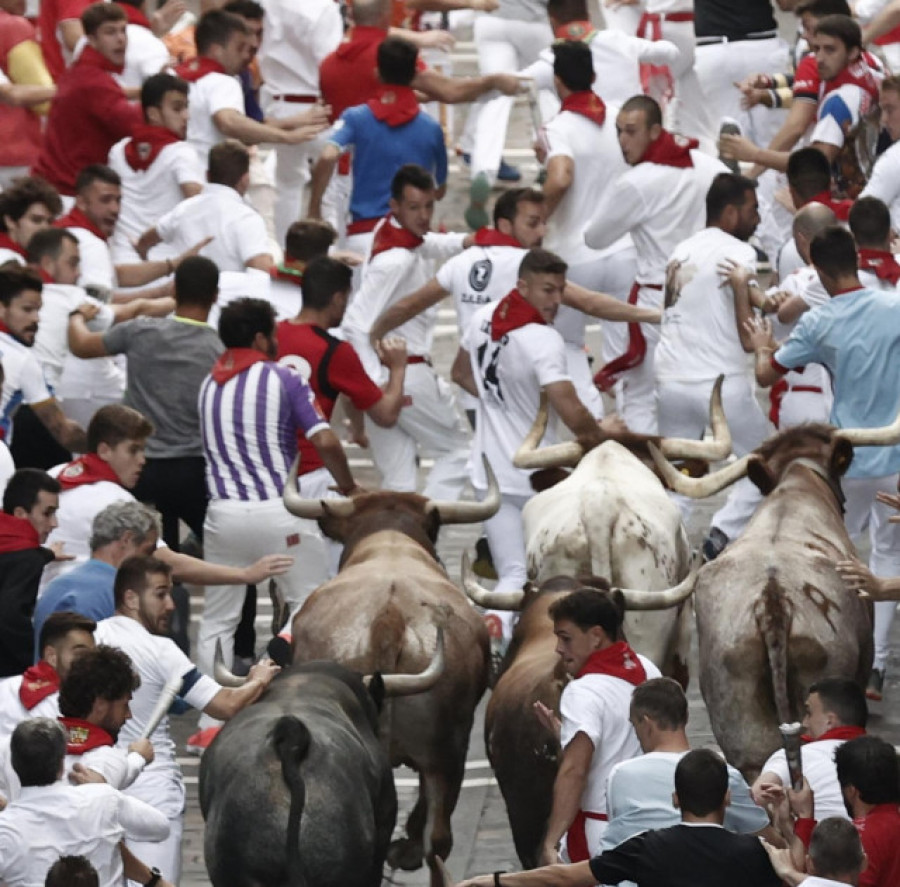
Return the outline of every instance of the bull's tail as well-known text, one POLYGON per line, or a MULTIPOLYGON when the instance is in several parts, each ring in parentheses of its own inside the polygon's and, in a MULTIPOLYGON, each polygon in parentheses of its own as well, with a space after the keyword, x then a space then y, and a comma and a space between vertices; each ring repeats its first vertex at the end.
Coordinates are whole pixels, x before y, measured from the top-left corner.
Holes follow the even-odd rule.
POLYGON ((299 844, 300 821, 306 798, 305 784, 300 772, 300 765, 308 753, 311 740, 310 733, 304 724, 295 716, 285 715, 276 722, 271 735, 275 752, 281 762, 282 776, 290 794, 290 802, 286 841, 287 884, 291 887, 306 887, 306 882, 302 874, 299 844))
POLYGON ((776 714, 781 724, 793 721, 793 715, 788 684, 789 679, 788 666, 788 646, 793 614, 793 608, 785 596, 778 581, 775 568, 770 566, 766 585, 760 597, 754 606, 754 616, 765 646, 769 666, 776 714))

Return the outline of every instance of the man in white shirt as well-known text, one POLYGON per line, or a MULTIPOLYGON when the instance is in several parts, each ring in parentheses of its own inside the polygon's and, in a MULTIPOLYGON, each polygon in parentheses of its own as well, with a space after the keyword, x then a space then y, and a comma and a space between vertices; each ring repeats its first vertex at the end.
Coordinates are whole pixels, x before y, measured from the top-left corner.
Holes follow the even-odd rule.
POLYGON ((180 203, 141 235, 136 247, 141 256, 147 255, 151 248, 162 242, 168 243, 177 251, 184 250, 183 244, 206 241, 199 253, 215 262, 221 272, 242 272, 253 268, 267 273, 274 266, 264 219, 244 198, 250 185, 250 159, 248 149, 238 141, 230 139, 216 145, 210 150, 206 177, 208 183, 201 193, 180 203))
MULTIPOLYGON (((264 85, 262 89, 262 105, 267 118, 275 120, 290 119, 300 111, 319 103, 319 67, 324 58, 336 49, 343 36, 340 8, 331 0, 306 0, 300 5, 287 0, 271 0, 266 2, 263 38, 259 53, 259 65, 264 85)), ((310 169, 322 147, 322 140, 312 140, 304 144, 276 146, 275 202, 275 229, 277 242, 283 242, 289 225, 301 215, 302 192, 310 178, 310 169)))
MULTIPOLYGON (((165 43, 154 31, 150 21, 143 11, 144 7, 151 8, 144 0, 124 0, 119 5, 123 7, 129 22, 126 28, 127 40, 124 72, 117 78, 124 88, 138 90, 149 77, 159 74, 170 64, 170 53, 165 43)), ((164 35, 168 30, 168 23, 164 23, 159 33, 164 35)))
MULTIPOLYGON (((165 634, 174 605, 171 595, 172 585, 170 568, 156 558, 132 557, 123 562, 117 573, 114 589, 116 615, 99 623, 96 632, 96 640, 127 652, 142 681, 131 700, 132 717, 123 726, 118 739, 119 747, 127 749, 144 731, 167 683, 174 678, 182 678, 177 696, 189 705, 218 718, 227 719, 258 698, 279 669, 267 659, 251 667, 246 685, 236 689, 223 688, 212 679, 204 676, 165 634)), ((181 865, 181 840, 185 799, 183 776, 175 758, 175 746, 169 735, 168 717, 164 717, 150 737, 155 757, 125 793, 131 799, 140 799, 156 808, 167 820, 170 831, 166 841, 150 844, 144 836, 129 836, 128 847, 138 858, 159 868, 167 880, 178 883, 181 865)))
POLYGON ((885 78, 881 85, 879 105, 881 112, 881 126, 893 143, 876 160, 867 183, 860 196, 873 196, 882 200, 890 209, 893 227, 900 231, 900 75, 893 75, 885 78))
POLYGON ((224 138, 235 138, 247 145, 266 143, 295 145, 308 141, 327 126, 327 113, 323 108, 315 107, 270 123, 260 123, 246 115, 243 92, 237 76, 246 65, 249 49, 247 28, 240 16, 214 8, 202 16, 195 29, 196 57, 176 67, 175 73, 190 84, 189 106, 190 112, 187 130, 187 139, 197 152, 201 166, 206 165, 209 149, 224 138))
MULTIPOLYGON (((670 678, 659 677, 649 680, 634 689, 630 705, 630 720, 644 754, 619 763, 610 772, 607 789, 607 808, 609 823, 602 840, 602 850, 610 849, 641 832, 671 826, 680 821, 679 810, 673 806, 674 774, 678 763, 691 748, 685 731, 688 719, 688 701, 680 685, 670 678)), ((747 784, 740 772, 728 766, 731 801, 725 812, 724 827, 736 833, 757 833, 769 827, 768 813, 754 802, 747 784)))
MULTIPOLYGON (((815 819, 820 820, 829 817, 849 818, 838 779, 834 758, 834 751, 846 741, 865 734, 868 714, 864 692, 855 681, 848 678, 831 677, 823 679, 810 686, 804 706, 803 726, 806 732, 801 749, 803 774, 814 793, 815 819)), ((771 786, 790 787, 790 777, 784 750, 777 750, 765 763, 760 774, 750 789, 758 804, 765 804, 767 791, 771 786)))
POLYGON ((39 640, 40 659, 22 675, 3 679, 0 683, 0 740, 9 737, 17 724, 26 719, 38 717, 56 719, 59 713, 58 692, 61 680, 67 675, 74 659, 85 651, 94 648, 93 632, 97 625, 94 621, 71 611, 64 611, 49 615, 42 628, 39 640))
POLYGON ((39 178, 22 178, 0 193, 0 265, 12 260, 25 265, 28 243, 35 232, 49 226, 63 208, 59 195, 53 187, 39 178))
MULTIPOLYGON (((435 461, 422 495, 444 501, 457 499, 466 483, 469 439, 450 386, 433 371, 430 356, 437 311, 435 306, 398 328, 398 334, 406 339, 409 354, 404 391, 412 402, 403 408, 396 426, 384 429, 366 417, 366 429, 375 463, 382 474, 382 488, 411 492, 416 490, 416 452, 435 461)), ((434 234, 429 231, 435 203, 435 184, 430 174, 418 165, 404 165, 392 179, 390 213, 376 228, 372 250, 363 271, 362 285, 347 310, 341 328, 345 336, 358 353, 369 376, 379 386, 386 380, 385 372, 370 341, 370 333, 377 318, 395 302, 427 283, 433 272, 433 260, 442 261, 472 245, 473 237, 461 234, 434 234)))
MULTIPOLYGON (((709 398, 717 377, 723 373, 722 401, 731 428, 735 453, 741 457, 757 447, 770 433, 768 421, 757 401, 755 381, 746 354, 752 350, 745 324, 752 314, 751 289, 759 290, 756 274, 756 252, 747 242, 760 221, 754 181, 730 172, 716 176, 706 196, 707 227, 675 246, 666 269, 665 307, 655 359, 659 429, 661 435, 700 439, 706 426, 709 398)), ((725 505, 713 516, 706 556, 712 558, 742 531, 762 497, 757 487, 745 477, 732 487, 725 505)), ((689 513, 690 501, 678 497, 685 519, 689 513)))
MULTIPOLYGON (((727 171, 723 164, 697 151, 698 141, 671 134, 663 128, 660 106, 647 96, 635 96, 624 104, 615 121, 624 160, 631 167, 602 194, 584 234, 586 244, 595 250, 606 249, 630 231, 637 251, 637 275, 628 298, 629 303, 660 309, 666 264, 676 244, 705 226, 705 196, 716 173, 727 171)), ((600 371, 594 380, 608 389, 622 377, 620 412, 631 431, 657 434, 654 355, 659 333, 655 326, 630 324, 627 351, 600 371)))
MULTIPOLYGON (((13 733, 10 750, 12 765, 23 786, 19 797, 9 805, 0 817, 0 877, 10 887, 37 887, 43 883, 47 872, 60 856, 85 855, 97 870, 99 887, 123 887, 125 872, 119 844, 124 839, 157 842, 164 840, 169 832, 168 822, 161 812, 104 784, 71 786, 60 780, 63 773, 67 737, 59 723, 43 718, 22 722, 13 733)), ((144 876, 149 883, 152 872, 144 876)))
MULTIPOLYGON (((120 176, 122 193, 120 212, 111 243, 112 260, 117 263, 139 262, 140 258, 132 243, 160 218, 173 209, 183 200, 198 195, 203 188, 205 171, 191 145, 185 141, 188 117, 188 83, 170 74, 156 74, 144 82, 141 88, 141 102, 145 123, 129 137, 115 144, 110 151, 108 164, 120 176)), ((167 244, 160 244, 150 252, 149 258, 174 258, 178 253, 167 244)))
POLYGON ((337 232, 328 222, 317 219, 302 219, 291 224, 284 239, 284 251, 282 263, 270 269, 270 280, 266 298, 274 307, 279 322, 297 317, 303 305, 302 284, 305 267, 316 258, 327 256, 337 237, 337 232))

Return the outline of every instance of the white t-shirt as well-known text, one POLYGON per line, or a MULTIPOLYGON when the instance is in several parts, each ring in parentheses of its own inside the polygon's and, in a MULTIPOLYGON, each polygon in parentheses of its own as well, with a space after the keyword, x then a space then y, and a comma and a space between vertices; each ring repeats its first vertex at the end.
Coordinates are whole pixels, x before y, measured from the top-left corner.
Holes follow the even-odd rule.
MULTIPOLYGON (((814 793, 814 818, 819 821, 828 817, 850 818, 844 804, 834 761, 834 752, 845 740, 826 739, 810 742, 801 746, 802 771, 814 793)), ((772 772, 780 778, 782 785, 789 785, 790 777, 784 750, 780 749, 767 760, 761 769, 761 773, 772 772)))
POLYGON ((170 61, 170 55, 165 43, 149 29, 140 25, 129 23, 126 28, 127 42, 124 73, 116 78, 124 88, 140 88, 146 79, 163 71, 170 61))
MULTIPOLYGON (((573 161, 573 176, 572 183, 549 220, 543 246, 561 256, 571 266, 590 263, 602 257, 602 253, 587 247, 584 239, 585 231, 594 214, 598 197, 628 170, 618 143, 615 126, 618 106, 608 105, 604 126, 599 126, 582 115, 569 111, 563 111, 546 124, 545 133, 549 148, 547 159, 548 164, 554 157, 567 157, 573 161)), ((613 244, 611 251, 625 248, 631 244, 630 238, 623 237, 613 244)))
POLYGON ((118 285, 117 277, 108 242, 87 229, 79 227, 70 227, 66 229, 78 240, 81 263, 78 284, 83 288, 94 287, 111 295, 118 285))
POLYGON ((734 291, 729 284, 724 285, 717 266, 728 260, 756 271, 756 254, 751 246, 716 227, 709 227, 688 238, 675 248, 668 264, 664 309, 655 360, 656 378, 662 382, 700 382, 714 380, 721 372, 727 376, 748 374, 749 369, 747 354, 741 345, 736 319, 734 291))
MULTIPOLYGON (((432 278, 434 261, 443 261, 460 252, 465 235, 428 233, 423 244, 414 249, 396 248, 387 250, 368 260, 364 266, 361 285, 347 309, 341 327, 344 336, 356 350, 367 373, 378 386, 387 381, 387 373, 369 343, 369 333, 376 319, 393 304, 421 287, 432 278)), ((425 356, 430 354, 438 307, 434 306, 394 330, 391 334, 405 338, 409 356, 425 356)), ((396 224, 392 218, 383 224, 396 224)))
POLYGON ((278 321, 287 320, 297 316, 302 307, 302 290, 300 284, 270 278, 266 299, 272 304, 275 309, 278 321))
MULTIPOLYGON (((531 428, 539 408, 540 392, 544 386, 561 381, 571 381, 567 368, 565 345, 559 333, 549 326, 532 323, 514 330, 497 341, 491 341, 491 321, 498 303, 481 306, 472 318, 462 337, 461 346, 469 352, 479 396, 470 470, 472 485, 481 491, 487 488, 481 457, 486 454, 497 477, 501 492, 510 495, 531 496, 530 472, 515 467, 511 459, 531 428)), ((543 443, 554 443, 556 418, 554 414, 543 443)))
POLYGON ((16 726, 24 720, 41 717, 49 718, 54 720, 59 716, 58 703, 58 693, 54 692, 39 702, 32 709, 26 709, 22 703, 19 694, 23 678, 22 676, 14 676, 0 680, 0 740, 11 735, 16 726))
MULTIPOLYGON (((141 685, 133 695, 130 705, 132 716, 121 729, 117 745, 124 749, 139 737, 149 720, 166 683, 176 673, 186 678, 180 697, 197 710, 203 710, 222 688, 212 679, 200 674, 196 667, 170 638, 151 634, 136 619, 116 615, 100 622, 95 632, 95 642, 116 647, 127 653, 141 678, 141 685)), ((184 802, 184 785, 180 768, 175 759, 175 745, 170 736, 168 716, 165 716, 150 738, 156 756, 128 790, 129 794, 144 800, 161 810, 170 818, 181 814, 184 802)))
MULTIPOLYGON (((163 216, 175 208, 184 198, 180 185, 195 183, 203 186, 206 180, 205 171, 198 161, 196 151, 184 140, 165 146, 146 170, 134 170, 125 159, 125 147, 132 140, 128 138, 117 143, 111 148, 108 160, 109 166, 118 173, 122 181, 121 211, 111 243, 111 249, 116 262, 139 262, 140 258, 130 242, 137 239, 163 216)), ((172 257, 178 253, 168 244, 159 244, 151 250, 148 258, 154 259, 172 257)))
POLYGON ((19 342, 7 333, 0 332, 0 361, 3 367, 4 377, 0 402, 0 428, 3 429, 6 441, 11 441, 12 431, 12 418, 20 403, 35 404, 50 400, 52 395, 47 385, 42 368, 37 356, 31 348, 19 342))
POLYGON ((269 239, 263 217, 231 187, 217 184, 207 184, 202 193, 181 202, 156 222, 156 229, 161 238, 180 253, 207 237, 214 237, 199 253, 215 262, 221 272, 244 272, 248 261, 254 257, 270 253, 269 239))
POLYGON ((606 249, 624 234, 631 232, 637 254, 637 282, 662 285, 668 260, 677 245, 687 237, 704 228, 706 223, 706 195, 715 176, 728 170, 722 163, 695 149, 690 152, 694 167, 684 168, 644 162, 630 168, 615 180, 599 197, 592 220, 585 230, 585 241, 592 249, 606 249))
POLYGON ((874 272, 860 269, 858 272, 859 282, 868 289, 894 292, 898 292, 898 287, 894 285, 888 280, 880 279, 874 272))
POLYGON ((900 232, 900 141, 893 144, 876 160, 869 179, 859 197, 876 197, 887 205, 891 213, 892 227, 900 232))
POLYGON ((245 115, 244 97, 239 80, 235 77, 224 73, 212 72, 191 83, 189 90, 189 116, 187 132, 187 141, 195 150, 202 170, 206 170, 209 151, 213 146, 227 138, 216 125, 212 115, 229 108, 245 115))
MULTIPOLYGON (((563 690, 560 700, 560 716, 562 723, 560 737, 561 746, 564 750, 580 731, 593 743, 594 751, 585 787, 581 800, 581 809, 587 812, 607 813, 607 784, 610 773, 615 764, 635 757, 641 753, 640 745, 629 720, 630 702, 634 687, 629 681, 607 675, 589 674, 568 683, 563 690)), ((637 654, 648 679, 662 676, 659 670, 647 657, 637 654)))
MULTIPOLYGON (((602 840, 602 849, 607 850, 644 831, 669 827, 682 821, 679 812, 672 804, 675 768, 686 752, 650 752, 615 765, 610 773, 607 788, 607 810, 609 822, 602 840)), ((754 803, 747 784, 740 772, 729 765, 728 769, 731 804, 726 808, 724 826, 734 833, 755 833, 770 824, 768 814, 754 803)))

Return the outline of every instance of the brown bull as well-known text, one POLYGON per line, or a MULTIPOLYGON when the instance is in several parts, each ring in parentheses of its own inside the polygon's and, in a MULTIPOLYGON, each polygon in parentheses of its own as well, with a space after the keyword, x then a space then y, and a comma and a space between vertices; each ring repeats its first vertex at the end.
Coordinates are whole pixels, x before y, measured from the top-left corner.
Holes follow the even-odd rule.
POLYGON ((486 466, 490 483, 487 496, 482 503, 436 503, 414 494, 381 492, 362 495, 351 500, 307 501, 298 497, 294 472, 289 478, 284 494, 285 507, 302 518, 317 519, 325 535, 344 543, 339 574, 312 593, 293 621, 293 662, 332 659, 358 672, 417 673, 427 664, 434 650, 437 619, 445 631, 445 673, 432 689, 418 696, 387 700, 381 715, 380 730, 393 766, 408 765, 420 774, 419 798, 406 823, 407 838, 392 843, 387 859, 392 868, 417 869, 425 858, 432 870, 432 885, 439 883, 434 857, 446 858, 452 846, 450 819, 460 791, 474 712, 487 684, 488 636, 483 621, 437 561, 435 545, 440 524, 479 522, 495 514, 501 499, 493 472, 486 466))
POLYGON ((657 452, 653 455, 672 489, 696 498, 714 494, 746 474, 766 496, 743 534, 717 558, 701 569, 693 588, 699 639, 700 683, 715 737, 730 762, 752 781, 765 760, 780 744, 778 723, 800 721, 806 689, 824 676, 847 676, 865 684, 872 661, 871 609, 841 581, 834 564, 853 555, 854 548, 843 523, 840 478, 851 463, 853 446, 884 445, 900 441, 900 416, 893 425, 878 429, 835 429, 828 425, 804 424, 777 435, 745 457, 701 480, 684 477, 657 452))

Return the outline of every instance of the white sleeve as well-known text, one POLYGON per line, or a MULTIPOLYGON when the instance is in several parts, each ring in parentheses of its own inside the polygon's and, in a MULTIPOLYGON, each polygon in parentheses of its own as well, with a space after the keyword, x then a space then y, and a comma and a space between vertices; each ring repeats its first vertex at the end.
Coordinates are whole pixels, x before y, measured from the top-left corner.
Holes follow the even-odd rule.
POLYGON ((820 279, 816 276, 799 293, 801 299, 812 308, 830 303, 830 297, 822 284, 820 279))
POLYGON ((564 132, 560 132, 558 127, 554 127, 554 121, 550 121, 544 128, 545 135, 547 140, 548 146, 547 160, 560 156, 574 159, 574 152, 569 141, 564 132))
POLYGON ((180 142, 178 146, 177 158, 174 167, 175 177, 179 185, 194 183, 202 185, 206 180, 205 174, 196 151, 188 142, 180 142))
POLYGON ((184 680, 180 696, 193 707, 202 711, 221 688, 219 684, 212 679, 201 674, 195 665, 171 639, 165 638, 165 643, 158 643, 157 656, 158 675, 164 684, 174 674, 180 674, 184 680))
POLYGON ((782 748, 774 753, 765 763, 761 768, 760 773, 771 772, 778 776, 781 781, 782 785, 787 785, 790 779, 789 770, 787 766, 785 753, 782 748))
POLYGON ((240 84, 236 78, 223 74, 212 74, 204 78, 210 82, 207 88, 209 105, 209 112, 211 116, 221 110, 232 109, 244 114, 245 108, 243 94, 240 84))
POLYGON ((535 337, 533 357, 535 370, 541 387, 562 381, 571 381, 565 349, 565 344, 560 334, 556 331, 539 328, 541 334, 539 338, 535 337))
POLYGON ((620 179, 607 189, 601 198, 591 221, 585 230, 585 244, 591 248, 599 250, 610 246, 644 220, 647 214, 647 209, 641 193, 631 184, 620 179))
POLYGON ((465 234, 459 233, 428 233, 420 249, 425 258, 443 262, 462 251, 464 247, 465 234))
POLYGON ((553 56, 551 50, 545 49, 541 53, 538 59, 530 65, 517 73, 519 77, 532 79, 537 90, 553 90, 553 56))
POLYGON ((900 143, 890 148, 876 161, 869 180, 859 197, 869 196, 878 198, 890 208, 900 193, 900 143))
POLYGON ((179 224, 180 216, 179 210, 182 204, 180 204, 158 219, 154 227, 163 242, 172 242, 177 236, 180 226, 179 224))
POLYGON ((455 294, 457 290, 456 280, 459 267, 462 263, 461 256, 463 254, 458 254, 445 262, 438 270, 435 276, 436 281, 442 289, 449 293, 455 294))
POLYGON ((650 41, 636 36, 632 36, 627 39, 634 42, 637 57, 640 62, 659 65, 671 65, 679 59, 681 53, 677 46, 669 40, 650 41))
POLYGON ((602 711, 598 706, 597 696, 589 691, 579 686, 577 681, 568 684, 563 691, 560 701, 561 730, 560 741, 563 748, 567 747, 579 732, 583 732, 597 749, 602 737, 602 711))
POLYGON ((26 359, 23 363, 20 384, 24 402, 28 404, 42 403, 51 399, 52 395, 48 388, 41 366, 34 354, 28 354, 26 359))
POLYGON ((141 755, 136 752, 128 752, 126 759, 126 768, 120 789, 125 789, 131 785, 143 771, 147 763, 146 759, 141 755))
POLYGON ((887 4, 887 0, 857 0, 853 5, 853 16, 858 19, 861 24, 866 24, 880 12, 887 4))
POLYGON ((127 837, 134 841, 153 842, 163 841, 169 836, 170 828, 168 818, 161 812, 148 804, 133 797, 123 794, 118 794, 118 816, 119 824, 124 828, 127 837))
POLYGON ((233 232, 236 236, 239 254, 242 262, 246 265, 248 261, 257 256, 271 253, 268 236, 263 218, 254 211, 247 214, 238 231, 233 232))

